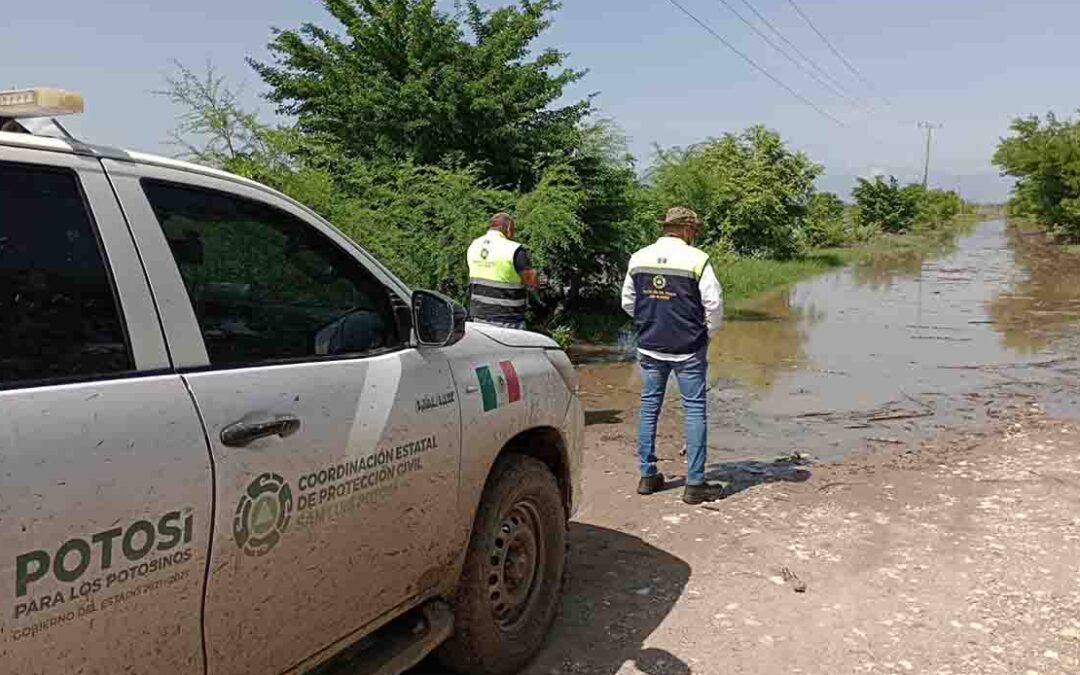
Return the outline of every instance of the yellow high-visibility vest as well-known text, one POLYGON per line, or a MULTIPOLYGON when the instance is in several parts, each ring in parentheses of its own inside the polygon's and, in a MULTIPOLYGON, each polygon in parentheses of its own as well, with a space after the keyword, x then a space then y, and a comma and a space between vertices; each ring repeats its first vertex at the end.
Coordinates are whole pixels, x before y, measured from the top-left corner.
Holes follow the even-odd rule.
POLYGON ((489 230, 486 234, 478 238, 470 245, 467 256, 470 280, 470 315, 475 319, 494 322, 515 324, 525 321, 527 298, 526 287, 514 264, 514 258, 521 245, 506 238, 504 234, 496 230, 489 230))
POLYGON ((474 283, 495 282, 504 288, 509 287, 522 288, 524 284, 514 265, 514 257, 521 244, 507 239, 504 234, 496 230, 490 230, 486 234, 473 241, 468 250, 467 258, 468 262, 470 281, 474 283))

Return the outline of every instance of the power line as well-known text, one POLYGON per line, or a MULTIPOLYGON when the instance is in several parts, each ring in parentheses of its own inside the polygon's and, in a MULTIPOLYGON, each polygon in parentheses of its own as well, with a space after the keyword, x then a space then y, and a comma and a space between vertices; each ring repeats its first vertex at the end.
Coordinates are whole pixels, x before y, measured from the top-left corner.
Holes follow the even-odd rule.
POLYGON ((807 14, 802 10, 795 0, 788 0, 789 3, 802 18, 810 27, 822 40, 834 55, 859 79, 865 84, 873 88, 874 86, 861 72, 852 65, 824 34, 811 20, 807 14))
POLYGON ((848 101, 856 106, 861 107, 859 102, 820 77, 817 73, 807 67, 774 42, 773 40, 739 12, 726 0, 718 0, 742 22, 777 52, 811 78, 836 95, 848 101))
POLYGON ((805 54, 801 49, 790 40, 765 16, 748 0, 741 0, 746 7, 782 41, 800 57, 824 78, 834 85, 835 87, 854 99, 855 98, 837 79, 833 77, 813 59, 805 54))
POLYGON ((667 0, 689 18, 696 23, 718 41, 746 62, 755 69, 801 102, 840 126, 847 128, 847 124, 823 109, 776 77, 745 54, 687 9, 677 0, 667 0))

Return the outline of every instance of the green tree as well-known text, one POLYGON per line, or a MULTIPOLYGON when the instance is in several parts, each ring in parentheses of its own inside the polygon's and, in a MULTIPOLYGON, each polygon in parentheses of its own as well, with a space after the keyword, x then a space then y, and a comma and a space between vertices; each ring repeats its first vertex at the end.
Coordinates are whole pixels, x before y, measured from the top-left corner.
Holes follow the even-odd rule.
POLYGON ((166 98, 179 109, 175 126, 169 133, 169 143, 180 149, 178 157, 220 168, 233 161, 265 151, 264 128, 258 123, 256 114, 240 108, 238 92, 227 85, 224 77, 218 73, 212 63, 207 64, 205 74, 199 75, 178 61, 174 61, 174 72, 165 77, 166 88, 155 93, 166 98))
POLYGON ((914 223, 918 214, 921 186, 901 188, 896 178, 891 175, 887 181, 881 176, 876 176, 872 181, 861 177, 852 192, 857 208, 857 219, 861 226, 874 228, 891 233, 901 233, 910 230, 914 223))
POLYGON ((309 22, 294 30, 278 31, 270 44, 273 63, 248 60, 270 88, 269 97, 283 114, 296 117, 299 130, 335 140, 347 158, 408 160, 418 164, 474 164, 496 185, 530 189, 539 182, 553 156, 557 162, 574 144, 579 124, 591 112, 588 99, 557 107, 566 86, 579 80, 585 73, 562 67, 566 55, 552 48, 532 52, 532 44, 550 24, 549 16, 560 4, 555 0, 522 0, 518 5, 483 11, 475 0, 466 0, 461 15, 451 15, 438 10, 436 0, 322 0, 325 7, 340 24, 340 34, 309 22))
MULTIPOLYGON (((455 15, 440 11, 435 0, 324 0, 324 5, 343 30, 336 32, 311 24, 274 34, 271 63, 250 62, 270 88, 269 97, 283 113, 295 116, 298 141, 291 156, 338 177, 345 190, 357 194, 347 178, 355 173, 350 164, 375 165, 398 162, 416 166, 439 166, 448 171, 465 170, 482 184, 510 190, 500 208, 511 209, 536 262, 554 281, 544 296, 555 304, 570 306, 613 288, 630 255, 655 230, 650 206, 621 133, 611 121, 591 121, 589 100, 561 103, 565 88, 585 74, 564 67, 565 55, 554 49, 534 50, 534 43, 550 25, 550 17, 560 4, 555 0, 524 0, 485 12, 475 0, 464 1, 455 15)), ((458 256, 456 269, 463 269, 465 246, 444 250, 445 255, 458 256)), ((480 235, 487 217, 478 217, 472 235, 480 235)), ((460 288, 462 275, 456 272, 447 283, 460 288)))
POLYGON ((583 196, 579 209, 579 216, 584 226, 582 246, 568 255, 575 262, 565 279, 567 305, 576 305, 583 294, 616 293, 631 255, 656 235, 655 208, 638 177, 633 156, 628 151, 624 135, 611 120, 603 120, 582 128, 577 146, 568 163, 581 183, 583 196))
POLYGON ((963 202, 957 192, 937 189, 925 189, 920 185, 913 184, 906 187, 918 198, 918 208, 916 218, 916 224, 923 228, 936 228, 948 223, 960 213, 963 202))
POLYGON ((820 192, 813 195, 809 204, 806 228, 806 237, 810 246, 817 247, 832 247, 841 246, 849 241, 850 236, 845 217, 846 209, 845 205, 838 195, 830 192, 820 192))
POLYGON ((436 288, 464 300, 467 283, 465 252, 470 241, 481 234, 492 211, 509 210, 517 217, 521 239, 529 246, 534 262, 554 280, 546 296, 551 311, 579 302, 584 297, 613 296, 630 254, 655 232, 653 210, 639 182, 621 132, 607 120, 574 131, 574 146, 544 169, 532 190, 514 191, 492 187, 479 168, 415 164, 409 160, 344 158, 335 140, 292 127, 269 128, 238 106, 236 94, 219 77, 200 77, 179 65, 179 72, 169 78, 170 88, 165 94, 182 108, 176 136, 189 157, 268 184, 314 209, 379 258, 411 286, 436 288), (249 139, 243 146, 230 150, 225 137, 249 139), (228 124, 209 124, 219 118, 228 124))
POLYGON ((994 156, 993 162, 1001 168, 1004 174, 1017 179, 1009 205, 1010 214, 1029 217, 1051 227, 1058 236, 1069 241, 1080 241, 1080 122, 1072 120, 1060 120, 1051 113, 1043 120, 1035 116, 1015 120, 1011 126, 1012 135, 1001 141, 994 156))
POLYGON ((803 231, 811 199, 815 191, 814 182, 824 168, 811 161, 804 153, 790 151, 776 132, 761 126, 754 126, 737 135, 731 133, 688 148, 660 151, 651 172, 658 202, 665 205, 682 204, 696 210, 705 221, 704 241, 706 245, 730 246, 738 254, 783 259, 796 257, 804 252, 806 243, 803 231))

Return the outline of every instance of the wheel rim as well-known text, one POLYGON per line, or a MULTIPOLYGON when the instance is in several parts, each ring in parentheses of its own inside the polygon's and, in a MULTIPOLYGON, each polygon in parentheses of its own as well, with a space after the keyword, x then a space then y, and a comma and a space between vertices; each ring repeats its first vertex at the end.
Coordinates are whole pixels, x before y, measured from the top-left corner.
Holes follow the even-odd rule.
POLYGON ((489 559, 488 597, 493 615, 502 628, 512 628, 526 616, 538 590, 544 556, 544 543, 540 518, 534 506, 527 501, 519 501, 507 512, 498 529, 489 559))

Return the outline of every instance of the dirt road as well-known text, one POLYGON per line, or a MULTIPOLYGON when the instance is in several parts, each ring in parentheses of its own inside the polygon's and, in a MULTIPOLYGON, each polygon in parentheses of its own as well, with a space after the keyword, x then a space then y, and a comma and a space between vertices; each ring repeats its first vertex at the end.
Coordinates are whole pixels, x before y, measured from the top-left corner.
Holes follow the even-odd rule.
MULTIPOLYGON (((703 509, 679 502, 680 488, 647 498, 636 496, 631 427, 623 423, 590 435, 584 507, 572 529, 572 561, 564 608, 549 644, 528 673, 646 673, 653 675, 741 673, 860 673, 1011 674, 1080 672, 1080 432, 1069 424, 1047 421, 1034 409, 995 429, 912 448, 898 448, 828 466, 746 463, 715 466, 712 477, 733 481, 734 496, 703 509), (799 580, 806 584, 806 592, 795 592, 799 580)), ((672 428, 666 436, 668 474, 682 471, 672 428)))

